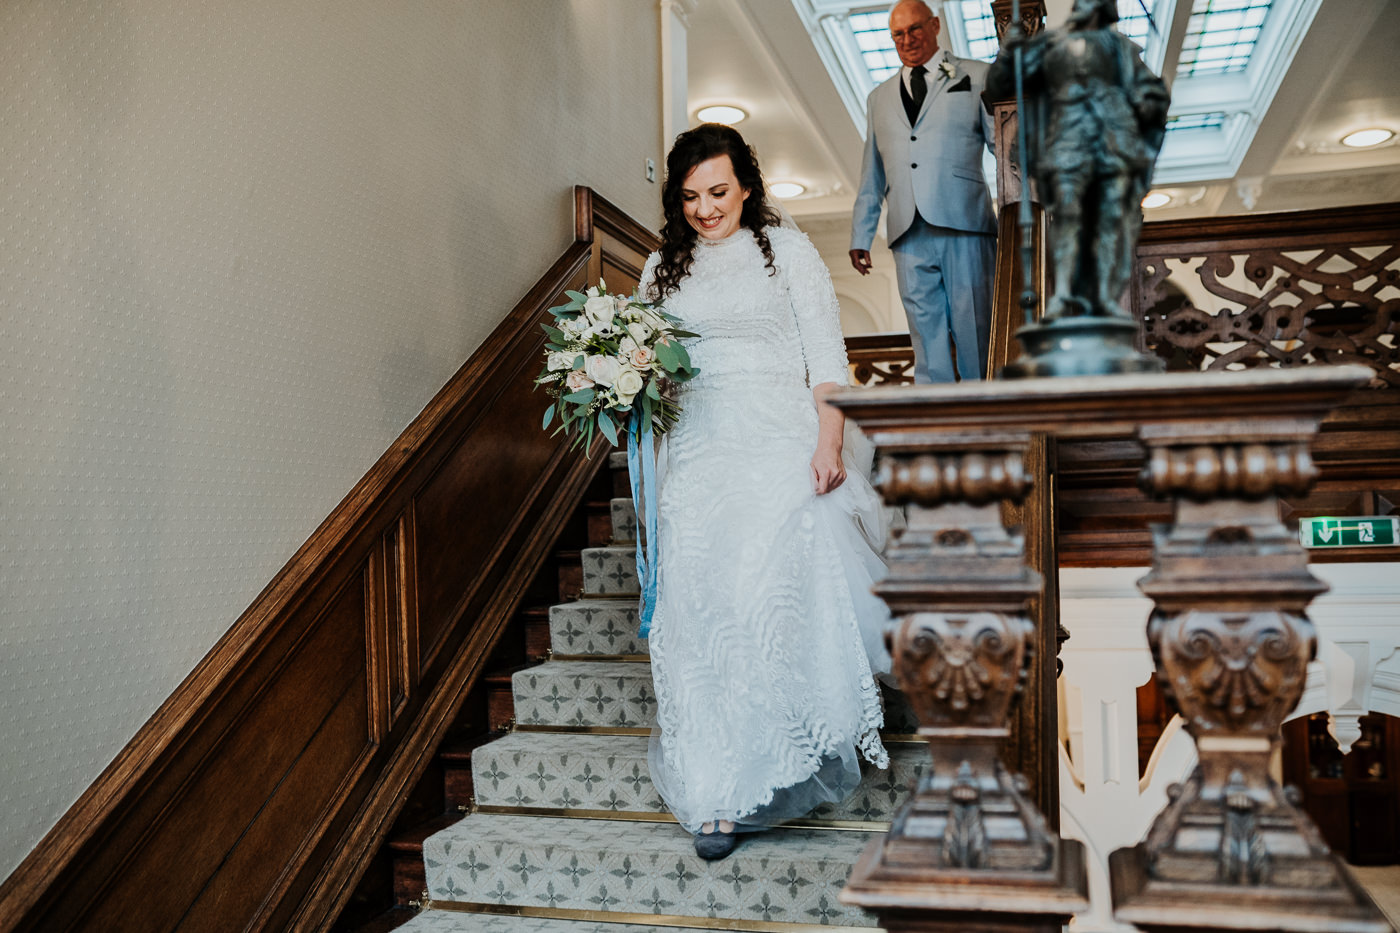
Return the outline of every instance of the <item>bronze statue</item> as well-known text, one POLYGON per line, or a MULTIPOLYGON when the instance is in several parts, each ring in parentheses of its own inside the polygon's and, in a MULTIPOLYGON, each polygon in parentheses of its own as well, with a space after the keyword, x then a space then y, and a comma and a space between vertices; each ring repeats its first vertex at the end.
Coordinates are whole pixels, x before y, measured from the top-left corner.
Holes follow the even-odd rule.
POLYGON ((1064 27, 1028 38, 1014 22, 1007 31, 1002 49, 987 78, 987 99, 1009 98, 1014 87, 1014 57, 1019 46, 1023 57, 1030 173, 1050 214, 1049 242, 1054 284, 1045 316, 1050 319, 1079 316, 1128 317, 1119 304, 1133 267, 1133 252, 1142 223, 1140 202, 1150 185, 1152 170, 1164 136, 1169 95, 1164 82, 1144 65, 1134 44, 1114 28, 1119 16, 1114 0, 1076 0, 1064 27))

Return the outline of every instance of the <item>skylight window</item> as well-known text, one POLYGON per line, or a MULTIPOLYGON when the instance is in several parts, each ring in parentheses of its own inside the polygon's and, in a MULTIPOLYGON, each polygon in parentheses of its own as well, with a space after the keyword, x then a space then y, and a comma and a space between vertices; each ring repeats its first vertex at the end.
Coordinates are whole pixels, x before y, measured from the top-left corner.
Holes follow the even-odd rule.
POLYGON ((967 42, 969 57, 990 62, 995 59, 999 49, 999 44, 995 30, 995 23, 988 3, 983 0, 961 0, 960 4, 964 35, 967 42))
POLYGON ((874 84, 879 84, 899 70, 901 64, 890 36, 888 23, 889 13, 888 8, 876 11, 851 13, 849 22, 865 65, 874 84))
MULTIPOLYGON (((1267 111, 1297 49, 1326 0, 1114 0, 1119 13, 1117 30, 1143 49, 1142 59, 1156 74, 1172 73, 1171 123, 1153 176, 1158 184, 1176 185, 1232 177, 1238 170, 1259 125, 1258 115, 1267 111), (1181 53, 1170 63, 1166 55, 1181 53)), ((901 65, 888 33, 888 0, 789 0, 801 17, 851 119, 862 132, 867 125, 866 100, 872 89, 896 73, 901 65)), ((991 61, 999 50, 988 0, 942 0, 939 45, 959 56, 991 61)), ((1072 0, 1057 0, 1061 11, 1070 6, 1072 0)))
POLYGON ((1223 128, 1227 116, 1222 110, 1208 113, 1195 113, 1169 118, 1166 128, 1167 132, 1194 130, 1219 130, 1223 128))
POLYGON ((1149 24, 1149 17, 1144 5, 1137 0, 1118 0, 1119 20, 1117 24, 1118 30, 1142 49, 1146 49, 1151 28, 1149 24))
MULTIPOLYGON (((999 48, 993 15, 986 0, 950 0, 945 4, 940 46, 950 47, 959 55, 990 62, 996 58, 999 48)), ((901 64, 889 34, 888 7, 849 13, 849 26, 873 87, 897 72, 901 64)), ((1120 16, 1118 30, 1143 48, 1147 47, 1151 31, 1148 14, 1139 0, 1117 0, 1120 16)), ((1261 0, 1214 0, 1216 7, 1223 2, 1248 5, 1261 0)), ((1212 0, 1198 0, 1198 5, 1209 4, 1212 0)), ((1261 1, 1267 8, 1268 0, 1261 1)))
POLYGON ((1177 72, 1178 77, 1226 74, 1241 72, 1246 69, 1262 32, 1265 20, 1273 0, 1194 0, 1177 72))

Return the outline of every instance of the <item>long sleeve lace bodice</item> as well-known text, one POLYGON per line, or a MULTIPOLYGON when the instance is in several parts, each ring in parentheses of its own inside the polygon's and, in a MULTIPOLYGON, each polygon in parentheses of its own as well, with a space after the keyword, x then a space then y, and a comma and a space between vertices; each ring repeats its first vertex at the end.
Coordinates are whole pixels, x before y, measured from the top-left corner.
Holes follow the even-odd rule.
MULTIPOLYGON (((701 336, 683 341, 701 375, 689 385, 699 389, 718 380, 742 379, 816 385, 828 382, 849 385, 847 359, 840 329, 839 310, 827 268, 808 238, 799 231, 776 227, 766 229, 774 256, 775 275, 765 266, 762 253, 752 233, 745 228, 718 242, 699 240, 691 269, 680 289, 665 298, 665 308, 683 321, 683 327, 701 336)), ((652 253, 642 275, 642 294, 649 295, 659 255, 652 253)))

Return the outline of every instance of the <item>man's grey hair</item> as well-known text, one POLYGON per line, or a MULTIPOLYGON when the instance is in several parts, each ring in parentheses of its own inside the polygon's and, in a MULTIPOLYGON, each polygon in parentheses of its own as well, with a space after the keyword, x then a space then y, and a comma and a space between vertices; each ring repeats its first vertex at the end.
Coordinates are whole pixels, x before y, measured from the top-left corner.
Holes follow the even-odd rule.
POLYGON ((941 14, 942 0, 898 0, 889 7, 888 13, 892 15, 895 9, 906 3, 917 4, 924 7, 933 18, 941 18, 941 14))

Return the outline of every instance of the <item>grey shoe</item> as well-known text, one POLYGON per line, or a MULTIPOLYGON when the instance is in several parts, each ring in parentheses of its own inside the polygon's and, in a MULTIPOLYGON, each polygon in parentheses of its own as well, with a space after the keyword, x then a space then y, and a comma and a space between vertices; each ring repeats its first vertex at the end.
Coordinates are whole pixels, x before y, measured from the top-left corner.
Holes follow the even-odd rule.
POLYGON ((738 835, 734 832, 724 832, 716 830, 710 833, 695 833, 694 838, 694 847, 698 856, 707 860, 719 860, 731 853, 738 844, 738 835))

